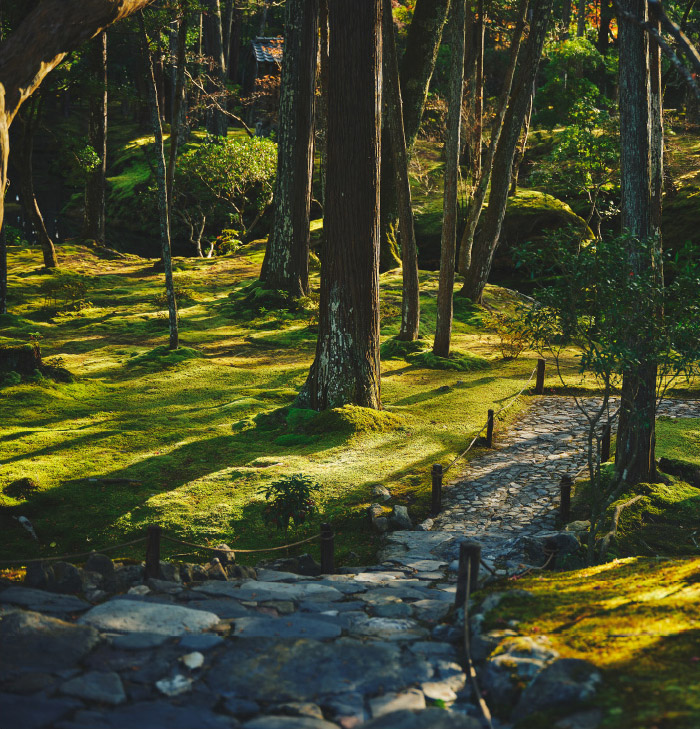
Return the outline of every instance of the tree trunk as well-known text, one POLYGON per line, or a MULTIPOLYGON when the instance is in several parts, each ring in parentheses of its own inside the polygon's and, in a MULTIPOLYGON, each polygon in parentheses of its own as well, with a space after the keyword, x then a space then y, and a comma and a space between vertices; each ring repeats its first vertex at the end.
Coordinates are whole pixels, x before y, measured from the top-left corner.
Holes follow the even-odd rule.
POLYGON ((165 280, 169 314, 169 349, 177 349, 179 342, 177 306, 174 289, 171 254, 170 233, 166 177, 166 169, 162 129, 161 125, 156 84, 153 69, 148 40, 142 13, 138 16, 141 33, 142 49, 148 90, 150 99, 151 115, 155 141, 155 148, 157 171, 158 202, 163 263, 165 272, 165 280))
POLYGON ((4 224, 0 229, 0 315, 7 314, 7 243, 6 230, 4 224))
POLYGON ((169 215, 169 219, 173 219, 171 215, 173 200, 174 180, 181 129, 184 115, 183 110, 185 98, 186 45, 186 40, 189 16, 189 9, 186 1, 182 7, 182 15, 180 19, 177 37, 175 84, 172 109, 171 128, 169 143, 169 161, 167 171, 166 184, 169 215))
POLYGON ((326 194, 327 159, 328 80, 329 64, 328 6, 328 0, 319 0, 319 24, 320 30, 319 69, 318 67, 320 93, 316 108, 315 123, 320 161, 320 195, 321 203, 325 216, 326 194))
POLYGON ((105 243, 105 206, 106 184, 107 140, 107 35, 104 31, 101 35, 91 41, 88 52, 89 72, 95 84, 95 90, 91 93, 89 103, 89 123, 88 142, 100 158, 98 163, 87 175, 85 191, 85 209, 83 227, 83 238, 105 243))
POLYGON ((408 160, 403 123, 403 116, 393 18, 391 11, 391 0, 383 0, 382 34, 383 46, 383 87, 391 153, 396 163, 397 178, 396 183, 401 234, 403 287, 402 292, 402 318, 398 340, 415 341, 419 333, 420 309, 418 267, 410 186, 408 174, 408 160))
POLYGON ((587 8, 587 0, 579 0, 577 10, 577 31, 576 33, 577 37, 581 37, 585 35, 586 10, 587 8))
MULTIPOLYGON (((225 88, 226 74, 226 66, 224 54, 222 19, 219 0, 207 0, 208 12, 206 18, 206 30, 205 37, 207 48, 207 54, 213 58, 214 67, 210 72, 217 82, 211 86, 210 91, 215 94, 219 93, 225 88)), ((208 115, 208 122, 207 127, 210 134, 217 136, 226 136, 228 128, 227 116, 217 108, 213 108, 208 115)), ((223 107, 226 102, 223 98, 220 103, 223 107)))
POLYGON ((35 97, 20 118, 20 125, 22 129, 20 148, 17 157, 21 193, 24 206, 42 251, 45 268, 56 268, 58 264, 54 244, 46 228, 35 194, 33 184, 33 145, 34 129, 39 113, 39 105, 35 97))
POLYGON ((491 268, 494 253, 498 244, 507 201, 514 155, 530 101, 531 92, 535 80, 552 10, 552 0, 534 0, 531 4, 532 16, 529 35, 521 54, 509 104, 505 114, 502 132, 495 150, 488 207, 483 226, 473 245, 470 265, 465 276, 465 282, 461 294, 475 301, 481 301, 491 268))
POLYGON ((309 223, 312 178, 313 174, 313 131, 315 74, 318 51, 318 24, 319 12, 317 0, 287 0, 286 9, 284 51, 281 80, 276 182, 273 203, 273 222, 259 279, 269 288, 285 291, 289 297, 296 298, 308 294, 309 223))
POLYGON ((597 48, 602 55, 606 55, 609 47, 610 28, 614 15, 613 5, 611 0, 600 0, 600 19, 598 31, 597 48))
POLYGON ((297 403, 319 410, 351 404, 380 409, 378 242, 381 82, 381 1, 350 3, 345 0, 328 0, 330 49, 328 115, 328 170, 324 252, 322 264, 319 330, 315 359, 297 403))
MULTIPOLYGON (((648 37, 638 24, 624 17, 619 17, 620 68, 619 66, 622 223, 623 231, 640 240, 648 239, 658 233, 660 224, 662 173, 662 120, 658 48, 654 48, 650 59, 648 37)), ((648 332, 630 332, 629 347, 640 352, 638 365, 623 374, 623 380, 615 462, 617 470, 624 480, 633 483, 653 480, 655 476, 655 435, 657 366, 652 357, 644 354, 648 332)), ((648 270, 654 261, 642 259, 631 240, 627 263, 632 273, 648 270)), ((645 0, 621 0, 620 8, 643 22, 647 20, 645 0)))
POLYGON ((465 0, 452 0, 450 49, 451 53, 450 94, 447 121, 447 136, 445 146, 445 163, 443 209, 443 218, 439 283, 437 299, 437 317, 433 353, 441 357, 449 357, 453 311, 453 303, 457 226, 460 141, 464 72, 465 30, 465 0))
POLYGON ((529 5, 528 0, 521 0, 516 24, 510 50, 510 62, 504 78, 500 96, 498 113, 493 123, 489 147, 477 186, 472 196, 465 226, 460 244, 458 271, 465 276, 471 264, 472 252, 475 231, 481 216, 486 195, 490 182, 494 164, 495 155, 503 128, 512 88, 529 5))
POLYGON ((227 67, 228 80, 236 84, 238 77, 241 43, 242 17, 242 11, 235 0, 231 0, 233 7, 233 12, 232 23, 228 48, 227 67))
POLYGON ((517 192, 519 173, 520 167, 524 158, 527 144, 535 94, 535 84, 533 84, 520 138, 514 158, 509 191, 509 196, 515 196, 517 192))
POLYGON ((568 40, 570 35, 571 14, 572 8, 572 0, 563 0, 562 9, 562 21, 563 27, 562 40, 568 40))
POLYGON ((485 33, 484 0, 479 0, 476 5, 467 4, 465 67, 465 133, 460 164, 468 167, 468 175, 472 185, 476 185, 481 174, 483 134, 484 37, 485 33))
MULTIPOLYGON (((406 144, 409 156, 418 133, 427 95, 435 64, 449 5, 449 0, 417 0, 408 33, 406 49, 400 65, 400 79, 406 144)), ((400 266, 399 246, 396 236, 398 220, 398 206, 396 190, 396 172, 393 158, 388 149, 388 136, 385 136, 381 165, 381 199, 380 270, 385 271, 400 266)))

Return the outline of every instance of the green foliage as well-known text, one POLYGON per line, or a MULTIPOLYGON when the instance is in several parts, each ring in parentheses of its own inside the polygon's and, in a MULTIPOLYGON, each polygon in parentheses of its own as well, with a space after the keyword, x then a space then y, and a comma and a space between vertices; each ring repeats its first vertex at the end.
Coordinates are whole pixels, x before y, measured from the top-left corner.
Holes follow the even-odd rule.
POLYGON ((346 405, 341 407, 320 412, 306 427, 308 431, 320 433, 335 432, 348 434, 391 432, 404 427, 404 422, 403 418, 392 413, 353 405, 346 405))
POLYGON ((394 359, 405 359, 408 355, 423 351, 428 345, 427 341, 421 338, 411 341, 405 341, 392 337, 384 342, 380 348, 381 360, 394 359))
POLYGON ((21 230, 5 222, 3 226, 7 244, 9 246, 15 246, 26 245, 27 243, 21 230))
MULTIPOLYGON (((193 289, 185 285, 174 284, 174 294, 179 307, 180 303, 193 302, 197 301, 197 294, 193 289)), ((160 291, 151 298, 155 306, 159 309, 168 309, 167 291, 160 291)))
POLYGON ((304 523, 308 518, 319 512, 316 502, 312 497, 320 490, 320 485, 310 477, 300 473, 288 476, 284 476, 270 483, 260 487, 259 492, 265 497, 267 504, 263 512, 265 521, 279 529, 287 530, 291 521, 297 526, 304 523))
POLYGON ((90 277, 77 273, 57 271, 41 283, 40 290, 43 295, 46 306, 55 306, 59 304, 80 310, 91 304, 85 300, 92 285, 90 277))
POLYGON ((21 383, 22 379, 20 374, 13 371, 0 373, 0 389, 17 385, 21 383))
POLYGON ((495 312, 491 318, 491 325, 495 331, 499 339, 499 348, 504 360, 517 359, 524 350, 528 347, 530 342, 528 326, 519 315, 502 312, 495 312))
POLYGON ((201 358, 202 354, 196 350, 188 347, 180 347, 173 350, 169 349, 167 345, 161 345, 145 353, 131 357, 128 361, 128 365, 135 367, 139 366, 154 369, 164 369, 175 366, 188 360, 201 358))
POLYGON ((408 358, 410 362, 416 365, 430 369, 449 370, 454 370, 464 372, 487 369, 491 366, 491 361, 483 357, 459 350, 453 349, 450 353, 449 357, 445 358, 436 355, 430 350, 411 355, 408 358))

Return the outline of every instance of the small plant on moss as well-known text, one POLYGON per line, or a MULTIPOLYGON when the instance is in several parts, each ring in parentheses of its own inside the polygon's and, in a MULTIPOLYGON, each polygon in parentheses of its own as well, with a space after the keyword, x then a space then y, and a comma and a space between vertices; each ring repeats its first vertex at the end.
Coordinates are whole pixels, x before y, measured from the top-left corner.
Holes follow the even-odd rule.
POLYGON ((511 315, 503 313, 495 313, 491 319, 491 325, 499 339, 499 348, 504 360, 517 359, 522 352, 529 346, 529 330, 522 318, 516 315, 511 315))
POLYGON ((40 290, 44 297, 45 306, 55 306, 59 303, 66 307, 70 306, 78 311, 91 305, 86 299, 90 284, 89 277, 79 274, 59 273, 45 280, 40 286, 40 290))
POLYGON ((306 475, 302 474, 292 474, 281 478, 260 488, 259 492, 263 494, 267 502, 264 512, 264 520, 279 529, 287 531, 291 521, 296 526, 304 523, 307 518, 318 512, 317 504, 312 497, 320 488, 319 484, 306 475))

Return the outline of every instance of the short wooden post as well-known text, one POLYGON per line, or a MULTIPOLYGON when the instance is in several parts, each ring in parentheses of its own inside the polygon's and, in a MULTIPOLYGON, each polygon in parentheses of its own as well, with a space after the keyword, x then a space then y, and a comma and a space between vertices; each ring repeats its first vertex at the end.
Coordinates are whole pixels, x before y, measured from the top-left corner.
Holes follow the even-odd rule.
POLYGON ((481 545, 477 542, 463 542, 460 546, 460 551, 457 587, 455 599, 455 607, 459 608, 463 606, 466 600, 467 590, 467 580, 469 572, 471 577, 470 586, 470 592, 476 591, 481 555, 481 545), (468 570, 468 564, 472 564, 470 570, 468 570))
POLYGON ((607 462, 610 458, 611 432, 611 427, 610 423, 607 423, 604 428, 602 435, 601 446, 601 463, 607 462))
POLYGON ((493 443, 494 417, 494 412, 491 408, 488 411, 487 425, 486 442, 486 447, 491 448, 493 443))
POLYGON ((160 549, 161 527, 156 525, 149 525, 147 529, 146 556, 144 578, 158 578, 160 573, 160 549))
POLYGON ((539 358, 537 364, 536 385, 535 390, 535 394, 542 395, 544 390, 545 364, 545 359, 539 358))
POLYGON ((323 574, 332 574, 334 571, 334 535, 330 523, 323 523, 321 526, 320 549, 321 557, 321 570, 323 574))
POLYGON ((560 518, 562 523, 564 524, 568 522, 570 517, 570 510, 571 492, 573 483, 571 477, 567 475, 563 475, 560 481, 560 518))
POLYGON ((435 515, 439 514, 441 510, 442 500, 443 468, 441 464, 434 464, 432 467, 432 514, 435 515))

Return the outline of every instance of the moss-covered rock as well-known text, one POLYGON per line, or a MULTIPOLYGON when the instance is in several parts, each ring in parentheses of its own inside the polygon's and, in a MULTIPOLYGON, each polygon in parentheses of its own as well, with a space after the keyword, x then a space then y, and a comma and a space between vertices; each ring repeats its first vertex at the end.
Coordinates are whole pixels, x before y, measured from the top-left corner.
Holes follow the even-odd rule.
POLYGON ((320 412, 308 425, 307 429, 317 432, 362 433, 373 432, 389 432, 402 428, 405 424, 403 418, 392 413, 353 405, 345 405, 345 406, 320 412))

